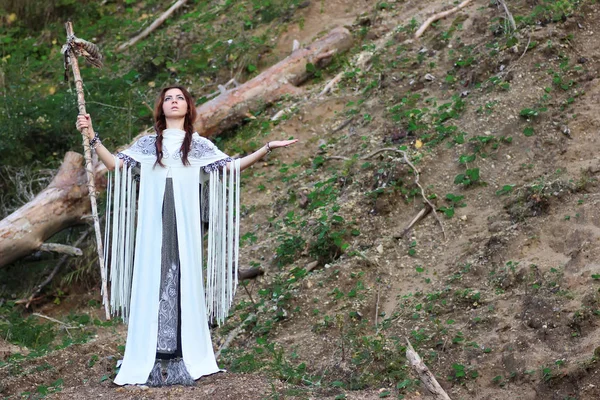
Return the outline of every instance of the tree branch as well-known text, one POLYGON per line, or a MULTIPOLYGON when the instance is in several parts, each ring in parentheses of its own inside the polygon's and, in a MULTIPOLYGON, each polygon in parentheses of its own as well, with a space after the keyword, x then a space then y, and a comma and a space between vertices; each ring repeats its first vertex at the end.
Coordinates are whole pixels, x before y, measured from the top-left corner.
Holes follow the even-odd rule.
POLYGON ((239 334, 245 326, 247 322, 249 322, 252 318, 256 317, 256 314, 250 314, 241 324, 232 331, 229 334, 223 344, 223 345, 220 346, 218 350, 215 354, 215 359, 218 359, 222 351, 223 351, 229 347, 231 343, 239 334))
POLYGON ((122 51, 133 45, 146 37, 161 25, 167 19, 179 8, 187 2, 187 0, 178 0, 165 12, 157 19, 147 28, 138 35, 133 38, 127 42, 121 45, 117 49, 117 51, 122 51))
POLYGON ((457 6, 449 10, 435 14, 426 20, 417 31, 414 36, 415 40, 416 39, 420 38, 425 31, 434 22, 444 18, 454 13, 467 6, 473 0, 465 0, 457 6))
POLYGON ((406 358, 409 360, 410 364, 417 374, 425 387, 431 393, 435 400, 451 400, 450 398, 444 390, 439 384, 434 376, 411 345, 410 341, 407 338, 406 358))
POLYGON ((83 255, 82 250, 76 247, 57 243, 45 243, 40 246, 39 250, 47 252, 51 252, 68 255, 73 256, 79 256, 83 255))
MULTIPOLYGON (((33 300, 35 299, 35 296, 41 292, 42 288, 49 284, 60 269, 67 261, 70 257, 68 255, 64 255, 59 261, 51 272, 46 279, 37 286, 27 300, 25 307, 28 308, 33 300)), ((91 230, 84 231, 73 245, 75 246, 79 246, 91 231, 91 230)))
POLYGON ((398 234, 394 234, 393 236, 395 239, 399 239, 405 236, 412 228, 412 227, 431 212, 432 208, 428 203, 411 221, 407 226, 402 232, 398 234))

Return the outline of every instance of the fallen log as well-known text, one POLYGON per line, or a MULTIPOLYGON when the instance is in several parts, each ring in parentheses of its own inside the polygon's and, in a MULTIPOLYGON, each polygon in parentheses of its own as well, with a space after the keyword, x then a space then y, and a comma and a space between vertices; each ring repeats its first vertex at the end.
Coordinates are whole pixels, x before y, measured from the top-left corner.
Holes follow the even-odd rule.
POLYGON ((211 137, 240 123, 252 109, 256 109, 265 104, 270 104, 285 95, 299 95, 304 92, 298 86, 308 79, 311 73, 307 71, 307 65, 312 64, 317 67, 321 67, 327 64, 335 54, 344 52, 352 47, 352 36, 346 28, 336 28, 323 38, 304 48, 300 48, 281 61, 254 78, 238 87, 223 94, 197 108, 198 116, 196 127, 199 131, 203 128, 205 136, 211 137))
POLYGON ((68 152, 57 174, 48 187, 41 192, 30 202, 26 204, 4 219, 0 221, 0 268, 27 255, 41 247, 47 239, 64 229, 71 226, 84 223, 83 216, 89 213, 90 204, 87 198, 87 180, 82 155, 74 152, 68 152))
MULTIPOLYGON (((195 128, 208 137, 213 137, 243 121, 252 110, 258 109, 276 101, 286 94, 303 94, 302 89, 298 87, 310 77, 307 67, 308 63, 320 67, 327 65, 334 55, 348 50, 352 44, 352 36, 346 28, 336 28, 327 35, 307 47, 298 49, 289 56, 249 81, 231 90, 225 90, 215 98, 197 107, 198 115, 195 128)), ((68 152, 57 176, 48 187, 41 192, 31 201, 0 222, 0 268, 5 266, 29 254, 37 249, 49 238, 56 233, 68 227, 85 222, 84 218, 90 213, 83 158, 80 154, 68 152)), ((101 178, 107 170, 101 163, 96 165, 95 175, 98 180, 96 191, 101 193, 105 188, 105 181, 101 178)), ((148 134, 152 130, 146 130, 137 137, 148 134)))

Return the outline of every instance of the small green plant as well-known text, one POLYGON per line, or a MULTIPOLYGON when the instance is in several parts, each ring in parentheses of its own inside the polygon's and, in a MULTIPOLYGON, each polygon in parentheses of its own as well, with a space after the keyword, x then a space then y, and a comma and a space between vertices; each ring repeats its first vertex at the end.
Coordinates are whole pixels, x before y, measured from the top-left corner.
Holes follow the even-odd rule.
POLYGON ((319 259, 322 264, 328 263, 336 259, 347 249, 349 245, 345 240, 346 236, 350 233, 346 226, 345 220, 342 216, 335 214, 330 214, 323 212, 316 225, 313 231, 313 238, 310 242, 308 248, 309 254, 315 258, 319 259))
POLYGON ((523 132, 524 136, 529 137, 530 137, 534 135, 534 131, 533 127, 529 126, 528 126, 524 128, 523 132))
POLYGON ((457 382, 462 383, 469 379, 476 379, 479 375, 476 370, 459 363, 454 363, 456 364, 452 364, 452 370, 450 375, 448 376, 448 380, 457 382))
POLYGON ((523 118, 527 119, 528 120, 535 118, 539 116, 541 112, 544 112, 548 110, 545 108, 533 109, 535 108, 525 108, 520 111, 519 115, 523 118))
POLYGON ((448 204, 448 206, 438 208, 442 212, 446 215, 449 219, 455 215, 455 208, 459 208, 466 207, 467 204, 463 202, 464 196, 460 195, 456 195, 449 193, 444 197, 448 204))
POLYGON ((480 183, 480 172, 479 168, 473 168, 471 169, 466 169, 465 173, 459 174, 455 177, 454 182, 456 184, 460 184, 466 186, 464 187, 472 186, 476 184, 480 183))
POLYGON ((416 250, 417 242, 415 241, 411 241, 410 245, 409 243, 408 255, 411 256, 411 257, 416 255, 416 250))
POLYGON ((492 380, 493 383, 501 387, 504 387, 506 383, 504 380, 504 377, 501 375, 497 375, 499 376, 495 376, 492 380))
POLYGON ((505 185, 500 189, 496 191, 496 194, 497 196, 506 195, 512 192, 512 191, 515 186, 513 183, 513 185, 509 184, 510 185, 505 185))
POLYGON ((286 232, 282 232, 278 237, 279 245, 276 249, 276 265, 280 268, 293 262, 294 262, 298 254, 305 248, 306 242, 301 236, 297 236, 286 232))

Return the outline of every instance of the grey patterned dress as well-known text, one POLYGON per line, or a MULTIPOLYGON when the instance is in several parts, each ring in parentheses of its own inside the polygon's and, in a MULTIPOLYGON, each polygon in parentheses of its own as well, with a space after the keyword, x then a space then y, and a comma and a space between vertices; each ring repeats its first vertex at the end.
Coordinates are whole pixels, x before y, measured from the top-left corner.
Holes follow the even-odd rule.
POLYGON ((159 305, 157 345, 157 358, 166 359, 181 357, 180 312, 179 305, 180 301, 179 290, 180 268, 177 234, 177 229, 174 200, 172 179, 167 177, 162 212, 162 227, 161 278, 159 305))
MULTIPOLYGON (((180 276, 180 268, 177 233, 177 229, 172 178, 167 178, 163 202, 162 217, 162 231, 161 270, 161 284, 160 288, 157 343, 157 359, 170 359, 182 356, 181 347, 180 294, 179 290, 180 276)), ((200 185, 200 194, 202 201, 201 217, 203 223, 208 223, 208 191, 207 185, 200 185)))

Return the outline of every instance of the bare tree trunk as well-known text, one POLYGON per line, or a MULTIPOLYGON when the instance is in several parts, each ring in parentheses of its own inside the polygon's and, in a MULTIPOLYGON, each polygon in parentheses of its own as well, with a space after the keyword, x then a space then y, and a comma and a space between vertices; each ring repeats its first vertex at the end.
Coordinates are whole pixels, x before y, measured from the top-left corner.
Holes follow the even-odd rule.
POLYGON ((251 80, 221 95, 197 108, 198 114, 196 128, 199 132, 204 131, 204 135, 208 137, 215 136, 219 133, 240 123, 252 109, 257 109, 260 105, 271 104, 286 94, 293 95, 300 95, 304 91, 298 87, 311 76, 306 67, 309 63, 319 67, 328 64, 334 55, 347 51, 352 45, 352 36, 346 28, 336 28, 326 36, 307 47, 298 49, 281 61, 251 80))
MULTIPOLYGON (((311 76, 306 67, 310 63, 317 66, 326 66, 335 54, 344 52, 352 46, 352 36, 346 28, 336 28, 326 36, 307 47, 298 49, 285 59, 239 87, 226 91, 212 100, 198 107, 199 118, 196 123, 196 128, 207 136, 215 136, 227 129, 234 127, 246 118, 249 112, 276 101, 286 94, 300 94, 304 92, 298 87, 311 76)), ((90 213, 90 203, 87 199, 88 191, 82 155, 68 152, 58 174, 49 186, 28 203, 0 222, 0 268, 29 254, 40 247, 46 240, 56 233, 70 226, 83 223, 83 218, 90 213)), ((106 182, 100 179, 106 170, 100 162, 96 167, 95 174, 97 181, 96 191, 99 193, 105 189, 106 182)), ((146 131, 139 135, 150 133, 146 131)))
POLYGON ((90 203, 87 197, 88 191, 86 172, 83 166, 83 155, 73 152, 68 152, 56 176, 47 188, 42 191, 31 201, 4 219, 0 223, 0 266, 4 266, 29 254, 40 247, 45 241, 56 233, 68 227, 83 223, 82 217, 90 212, 90 203))

